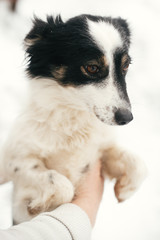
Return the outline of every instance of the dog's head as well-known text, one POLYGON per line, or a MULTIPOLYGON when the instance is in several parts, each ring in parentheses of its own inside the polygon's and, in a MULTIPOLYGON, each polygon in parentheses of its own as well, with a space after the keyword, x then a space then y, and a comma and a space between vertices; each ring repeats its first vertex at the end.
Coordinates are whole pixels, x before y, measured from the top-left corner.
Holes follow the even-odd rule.
POLYGON ((126 87, 125 78, 130 62, 128 51, 130 43, 130 32, 126 21, 120 18, 110 18, 87 15, 82 15, 63 22, 60 16, 54 18, 48 16, 46 22, 36 18, 34 21, 34 26, 25 39, 27 53, 29 58, 27 71, 31 77, 36 78, 51 79, 67 89, 73 88, 76 91, 77 101, 80 101, 102 121, 111 125, 123 125, 128 123, 133 119, 130 102, 127 94, 126 87))

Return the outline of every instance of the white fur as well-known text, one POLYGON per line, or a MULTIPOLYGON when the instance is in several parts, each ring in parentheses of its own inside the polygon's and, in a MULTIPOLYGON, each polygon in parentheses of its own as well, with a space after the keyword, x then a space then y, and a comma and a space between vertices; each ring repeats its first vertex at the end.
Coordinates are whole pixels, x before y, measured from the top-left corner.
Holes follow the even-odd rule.
POLYGON ((100 22, 96 23, 88 21, 90 34, 98 45, 103 51, 107 59, 110 69, 110 76, 102 83, 96 86, 89 85, 76 88, 71 86, 65 87, 60 86, 56 81, 47 79, 32 79, 30 82, 30 91, 28 101, 23 111, 19 117, 4 147, 1 157, 1 165, 3 165, 3 175, 7 177, 7 180, 13 180, 14 184, 13 207, 13 214, 14 220, 18 223, 30 219, 39 213, 45 211, 49 211, 66 202, 70 202, 82 181, 87 171, 87 167, 91 168, 96 160, 101 159, 103 164, 103 173, 111 178, 116 178, 115 193, 118 200, 121 201, 132 195, 141 183, 145 175, 145 167, 143 163, 139 166, 139 161, 133 156, 120 149, 115 145, 112 132, 110 127, 102 123, 98 118, 109 124, 114 124, 114 109, 123 108, 129 108, 128 103, 122 98, 118 88, 113 84, 113 53, 116 47, 120 47, 122 43, 119 33, 110 24, 100 22))
POLYGON ((122 98, 121 97, 120 91, 113 83, 113 82, 112 78, 107 78, 109 79, 105 80, 102 85, 98 87, 94 85, 83 86, 77 90, 77 95, 88 107, 90 111, 95 113, 95 115, 105 123, 106 123, 110 125, 116 125, 115 118, 115 110, 122 108, 131 110, 130 109, 129 103, 128 103, 122 98))
POLYGON ((95 22, 88 20, 89 32, 96 43, 99 47, 106 55, 107 59, 112 59, 111 53, 115 52, 113 51, 119 47, 122 47, 122 40, 119 32, 115 29, 113 25, 107 22, 102 21, 96 22, 95 22))
POLYGON ((59 205, 72 200, 74 193, 84 176, 83 172, 87 164, 91 168, 92 164, 101 157, 104 164, 104 173, 113 178, 118 178, 118 185, 122 177, 125 176, 127 180, 123 187, 116 185, 116 195, 119 200, 125 200, 128 196, 128 190, 132 194, 140 184, 144 176, 144 167, 139 168, 136 158, 126 154, 121 150, 114 146, 113 136, 110 128, 99 121, 94 114, 87 111, 84 103, 80 104, 80 100, 77 100, 77 89, 71 87, 65 88, 62 87, 52 80, 40 79, 42 80, 35 79, 30 82, 31 88, 29 100, 23 112, 18 119, 8 140, 4 148, 2 160, 4 167, 4 174, 8 176, 8 180, 13 180, 15 186, 13 200, 13 210, 14 220, 17 222, 28 220, 40 212, 53 209, 59 205), (114 149, 116 157, 110 156, 110 148, 114 149))

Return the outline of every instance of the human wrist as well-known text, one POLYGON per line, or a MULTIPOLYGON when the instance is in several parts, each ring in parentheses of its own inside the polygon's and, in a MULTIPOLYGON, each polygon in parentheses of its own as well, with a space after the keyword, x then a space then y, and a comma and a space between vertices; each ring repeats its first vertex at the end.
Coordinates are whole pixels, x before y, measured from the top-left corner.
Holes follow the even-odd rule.
POLYGON ((100 203, 97 203, 91 199, 87 197, 80 197, 76 199, 71 202, 76 205, 82 209, 88 216, 90 220, 92 227, 94 226, 97 212, 99 204, 100 203))

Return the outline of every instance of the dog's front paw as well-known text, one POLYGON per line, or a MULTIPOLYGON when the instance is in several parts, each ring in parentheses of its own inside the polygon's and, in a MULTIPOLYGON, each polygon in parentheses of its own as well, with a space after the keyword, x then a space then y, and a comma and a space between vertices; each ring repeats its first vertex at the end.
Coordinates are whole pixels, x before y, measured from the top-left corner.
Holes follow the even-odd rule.
POLYGON ((73 198, 74 194, 74 188, 71 182, 64 176, 53 170, 49 170, 44 173, 42 173, 40 185, 40 189, 36 189, 38 190, 38 194, 36 198, 31 200, 28 204, 27 209, 29 214, 32 215, 36 215, 40 213, 45 211, 49 211, 54 209, 60 205, 66 203, 70 202, 73 198))
POLYGON ((133 195, 137 188, 138 187, 133 184, 132 184, 128 176, 123 176, 118 180, 117 181, 114 188, 116 197, 119 202, 125 201, 127 199, 131 196, 133 195))
POLYGON ((132 164, 133 168, 127 169, 126 168, 126 172, 118 179, 117 180, 114 188, 116 197, 120 203, 121 202, 124 201, 133 195, 140 186, 142 182, 143 182, 147 175, 147 169, 145 165, 142 161, 133 159, 132 164))

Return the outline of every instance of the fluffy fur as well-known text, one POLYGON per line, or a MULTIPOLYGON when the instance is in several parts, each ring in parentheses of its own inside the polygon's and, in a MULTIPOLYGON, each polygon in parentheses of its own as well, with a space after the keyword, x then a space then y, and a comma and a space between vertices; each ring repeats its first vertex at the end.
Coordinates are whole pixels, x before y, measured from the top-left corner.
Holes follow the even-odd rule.
POLYGON ((124 125, 132 120, 131 105, 127 94, 125 78, 130 61, 128 51, 130 44, 130 33, 126 21, 120 18, 117 19, 87 15, 82 15, 63 22, 61 17, 48 17, 46 22, 35 18, 33 27, 25 39, 25 44, 28 61, 27 72, 29 76, 30 93, 27 104, 18 119, 4 147, 1 158, 4 175, 14 183, 13 212, 14 221, 18 223, 30 219, 41 212, 51 210, 64 203, 71 201, 85 175, 97 159, 101 158, 103 165, 103 174, 116 179, 115 193, 118 200, 122 201, 129 197, 138 188, 145 176, 145 165, 135 157, 116 146, 110 125, 124 125))

